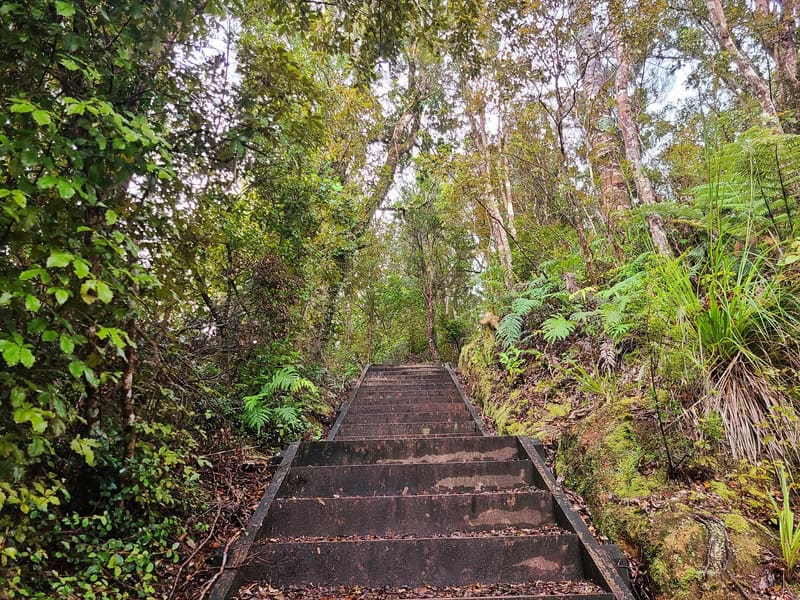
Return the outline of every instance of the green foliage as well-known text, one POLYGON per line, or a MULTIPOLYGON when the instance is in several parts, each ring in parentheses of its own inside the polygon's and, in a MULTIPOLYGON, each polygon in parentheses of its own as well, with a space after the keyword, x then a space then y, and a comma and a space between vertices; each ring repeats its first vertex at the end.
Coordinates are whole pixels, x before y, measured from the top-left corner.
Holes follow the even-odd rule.
POLYGON ((523 351, 514 346, 510 346, 506 351, 500 353, 498 356, 500 363, 507 374, 508 382, 513 383, 525 370, 525 366, 526 362, 523 351))
POLYGON ((549 343, 566 339, 575 329, 577 325, 575 322, 568 319, 561 314, 557 314, 543 321, 541 326, 543 338, 549 343))
POLYGON ((504 347, 508 348, 521 342, 523 338, 524 328, 524 319, 533 311, 542 307, 550 295, 551 286, 542 278, 532 280, 524 292, 512 300, 509 312, 504 316, 499 325, 496 336, 504 347))
POLYGON ((778 524, 780 544, 782 555, 786 569, 786 578, 791 580, 795 568, 800 561, 800 522, 795 523, 796 518, 791 506, 789 487, 784 466, 781 465, 778 473, 781 490, 782 501, 780 507, 771 494, 769 496, 775 515, 778 524))
POLYGON ((242 419, 245 425, 260 435, 266 426, 270 425, 270 431, 275 433, 279 442, 294 441, 301 438, 312 426, 305 416, 305 407, 301 395, 305 393, 312 396, 317 396, 319 391, 312 381, 301 376, 294 365, 286 365, 276 370, 258 393, 243 397, 244 409, 242 419))

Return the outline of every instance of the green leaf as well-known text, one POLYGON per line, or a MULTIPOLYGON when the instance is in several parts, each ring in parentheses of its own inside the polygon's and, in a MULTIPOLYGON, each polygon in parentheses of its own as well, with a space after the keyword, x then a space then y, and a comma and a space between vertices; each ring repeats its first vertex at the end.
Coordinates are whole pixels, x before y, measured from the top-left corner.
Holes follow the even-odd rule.
POLYGON ((38 109, 32 112, 32 116, 34 120, 38 125, 43 126, 51 124, 51 119, 49 111, 38 109))
POLYGON ((10 396, 11 403, 14 408, 18 408, 22 405, 26 398, 27 394, 26 390, 22 387, 16 386, 12 388, 10 396))
POLYGON ((43 454, 46 448, 45 443, 43 438, 39 436, 33 436, 30 443, 28 444, 27 451, 27 455, 34 458, 43 454))
POLYGON ((90 280, 84 282, 81 286, 80 290, 80 294, 83 301, 87 304, 91 305, 97 300, 97 296, 95 295, 96 289, 96 280, 90 280))
POLYGON ((45 412, 40 409, 30 407, 25 408, 19 408, 14 411, 13 416, 14 422, 20 424, 28 422, 30 423, 32 428, 35 433, 43 433, 47 427, 47 423, 44 418, 45 412))
POLYGON ((105 218, 107 226, 114 225, 117 221, 118 217, 115 211, 111 209, 107 209, 105 213, 105 218))
POLYGON ((49 323, 47 319, 41 317, 37 317, 28 322, 27 328, 28 332, 34 334, 39 333, 47 329, 49 323))
POLYGON ((35 362, 35 358, 32 352, 28 346, 21 346, 20 349, 20 362, 27 368, 31 368, 35 362))
POLYGON ((68 355, 72 354, 76 345, 69 335, 65 334, 61 334, 60 339, 60 347, 63 352, 68 355))
MULTIPOLYGON (((67 58, 63 58, 60 62, 64 67, 71 71, 76 71, 80 69, 80 67, 74 60, 67 58)), ((82 103, 77 103, 69 105, 67 112, 69 114, 73 114, 72 110, 74 106, 81 106, 80 114, 82 114, 84 106, 82 103)))
POLYGON ((72 375, 75 379, 79 379, 83 373, 86 366, 84 362, 79 360, 75 360, 69 363, 68 369, 72 375))
POLYGON ((54 268, 52 267, 60 268, 68 266, 72 262, 74 257, 71 253, 53 250, 48 258, 46 263, 48 268, 54 268))
POLYGON ((108 304, 113 298, 113 293, 108 285, 104 282, 97 280, 96 285, 97 296, 104 304, 108 304))
POLYGON ((75 14, 76 10, 72 3, 61 0, 56 0, 56 11, 58 15, 65 17, 70 17, 75 14))
POLYGON ((42 333, 41 339, 45 342, 52 342, 58 339, 58 333, 54 330, 47 330, 42 333))
POLYGON ((47 189, 51 188, 56 185, 59 180, 58 177, 51 175, 44 175, 37 180, 37 186, 41 189, 47 189))
POLYGON ((92 439, 83 438, 79 436, 71 440, 70 448, 75 452, 83 457, 89 466, 94 466, 95 456, 93 450, 97 445, 97 441, 92 439))
POLYGON ((69 291, 61 288, 56 288, 54 293, 57 301, 59 305, 63 305, 68 300, 71 295, 69 291))
POLYGON ((29 293, 25 298, 25 305, 27 310, 33 312, 37 312, 41 305, 39 299, 29 293))
POLYGON ((29 101, 24 99, 18 98, 13 98, 9 100, 11 100, 12 104, 10 108, 10 112, 15 113, 27 113, 32 112, 36 110, 36 106, 29 101))
POLYGON ((16 366, 20 361, 20 354, 21 346, 8 340, 0 340, 0 346, 2 349, 3 358, 8 366, 16 366))
POLYGON ((88 262, 84 260, 76 257, 73 261, 73 269, 77 277, 81 279, 85 278, 89 274, 90 270, 90 266, 88 262))
POLYGON ((75 193, 75 188, 71 182, 67 180, 63 179, 58 179, 57 186, 59 194, 63 199, 68 199, 73 197, 75 193))
POLYGON ((26 281, 34 278, 38 276, 43 276, 46 272, 40 267, 33 267, 22 272, 18 277, 20 281, 26 281))

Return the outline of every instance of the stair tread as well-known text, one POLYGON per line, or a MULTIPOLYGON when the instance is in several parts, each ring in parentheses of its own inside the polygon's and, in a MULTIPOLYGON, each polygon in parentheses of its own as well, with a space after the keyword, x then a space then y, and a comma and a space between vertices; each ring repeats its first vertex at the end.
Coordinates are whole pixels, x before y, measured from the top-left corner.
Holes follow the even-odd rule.
POLYGON ((264 579, 273 584, 302 584, 325 582, 329 585, 400 586, 424 582, 432 586, 461 586, 476 583, 522 583, 532 580, 576 580, 584 578, 578 535, 571 533, 556 533, 543 535, 512 536, 429 537, 406 539, 387 539, 324 541, 296 541, 255 543, 241 568, 249 579, 264 579))
POLYGON ((487 600, 498 598, 513 600, 550 598, 564 600, 580 598, 587 600, 613 599, 612 595, 605 592, 595 584, 586 580, 573 580, 548 582, 542 581, 514 584, 474 585, 459 587, 436 587, 423 585, 391 588, 353 588, 330 586, 290 586, 274 588, 267 586, 239 595, 240 600, 272 599, 293 600, 328 600, 332 598, 347 598, 351 600, 409 600, 427 598, 436 598, 440 600, 451 600, 467 598, 483 598, 487 600))

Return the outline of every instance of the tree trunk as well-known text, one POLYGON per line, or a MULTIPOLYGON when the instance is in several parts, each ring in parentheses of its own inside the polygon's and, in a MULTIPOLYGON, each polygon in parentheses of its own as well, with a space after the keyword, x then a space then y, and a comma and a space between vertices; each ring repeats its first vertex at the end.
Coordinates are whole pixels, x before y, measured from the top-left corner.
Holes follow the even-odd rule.
POLYGON ((501 188, 506 216, 508 232, 516 239, 517 233, 515 223, 515 212, 513 202, 510 167, 509 163, 507 150, 508 146, 508 134, 505 125, 505 113, 501 117, 499 125, 499 140, 500 144, 499 163, 498 171, 501 179, 501 188))
POLYGON ((774 101, 778 115, 786 129, 796 132, 800 129, 798 110, 800 106, 800 83, 798 75, 797 23, 795 12, 794 0, 777 0, 773 2, 766 0, 756 0, 755 7, 756 30, 761 38, 765 50, 775 65, 775 81, 776 97, 774 101))
POLYGON ((490 223, 490 234, 491 240, 498 254, 503 271, 506 285, 510 288, 513 284, 513 269, 510 245, 505 224, 500 211, 492 180, 491 161, 488 145, 488 137, 486 131, 485 105, 481 101, 481 105, 476 114, 468 110, 468 116, 472 132, 472 138, 481 157, 481 174, 484 180, 485 196, 485 206, 490 223))
MULTIPOLYGON (((132 345, 127 348, 126 355, 127 363, 124 374, 123 383, 121 409, 125 428, 126 446, 124 455, 126 459, 131 459, 134 457, 136 444, 136 427, 135 429, 136 417, 133 395, 133 381, 137 360, 137 355, 136 348, 132 345)), ((129 329, 129 336, 134 337, 135 325, 132 325, 129 329)))
POLYGON ((436 340, 435 323, 435 297, 432 272, 427 274, 427 288, 424 295, 426 304, 426 319, 428 343, 432 361, 436 362, 440 362, 440 356, 436 340))
POLYGON ((586 105, 586 130, 589 146, 588 161, 595 166, 600 183, 600 192, 603 209, 603 220, 611 227, 614 213, 631 207, 624 176, 622 172, 617 151, 617 139, 612 131, 607 127, 603 127, 602 119, 610 116, 606 101, 605 79, 600 56, 600 50, 593 26, 590 22, 583 31, 583 45, 587 53, 585 74, 583 82, 583 89, 586 105))
MULTIPOLYGON (((630 163, 639 199, 642 204, 649 206, 656 204, 657 198, 651 183, 644 170, 638 127, 632 115, 631 105, 628 89, 629 82, 628 77, 629 63, 624 43, 619 33, 614 32, 614 49, 617 61, 617 69, 615 81, 617 106, 621 131, 627 160, 630 163)), ((655 213, 647 213, 646 220, 651 238, 654 246, 659 253, 666 256, 673 256, 671 250, 661 216, 655 213)))
POLYGON ((743 77, 750 91, 758 101, 764 115, 776 120, 778 112, 772 97, 769 84, 758 70, 756 66, 741 49, 731 34, 721 0, 705 0, 706 6, 720 46, 730 55, 743 77))

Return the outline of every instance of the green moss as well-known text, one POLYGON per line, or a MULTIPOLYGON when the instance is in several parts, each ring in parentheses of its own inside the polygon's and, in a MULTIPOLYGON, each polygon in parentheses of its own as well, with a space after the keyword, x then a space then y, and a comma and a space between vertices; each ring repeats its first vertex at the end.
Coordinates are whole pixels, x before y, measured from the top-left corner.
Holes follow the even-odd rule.
MULTIPOLYGON (((649 403, 631 386, 624 396, 619 386, 587 416, 576 423, 563 419, 571 412, 572 401, 552 377, 528 382, 524 389, 508 392, 502 373, 486 359, 479 341, 463 350, 461 368, 483 403, 485 414, 494 420, 501 434, 529 435, 557 442, 556 472, 565 477, 567 486, 585 497, 598 531, 614 540, 633 553, 643 557, 660 598, 676 600, 732 600, 737 597, 712 577, 703 576, 708 548, 708 531, 693 516, 704 506, 718 507, 720 500, 731 502, 737 499, 737 493, 723 482, 712 481, 708 491, 696 488, 681 496, 684 503, 671 500, 670 487, 680 484, 667 482, 664 469, 652 469, 653 464, 663 464, 663 451, 660 440, 650 420, 633 418, 649 403), (654 497, 657 502, 652 504, 646 500, 654 497)), ((735 569, 743 575, 759 572, 762 548, 772 544, 767 534, 739 514, 724 511, 720 514, 732 545, 735 569)))
POLYGON ((725 526, 728 531, 743 534, 748 533, 751 529, 750 523, 748 522, 746 518, 739 514, 735 513, 728 513, 723 516, 723 521, 725 526))
POLYGON ((685 591, 690 591, 693 583, 702 581, 703 577, 703 571, 695 567, 691 567, 686 570, 684 574, 677 579, 677 587, 685 591))
POLYGON ((544 406, 547 413, 551 418, 555 418, 566 417, 571 411, 571 405, 567 404, 548 403, 544 406))
POLYGON ((725 483, 721 481, 716 480, 709 482, 709 490, 714 493, 718 495, 722 498, 726 500, 733 500, 737 497, 737 493, 733 490, 725 483))

